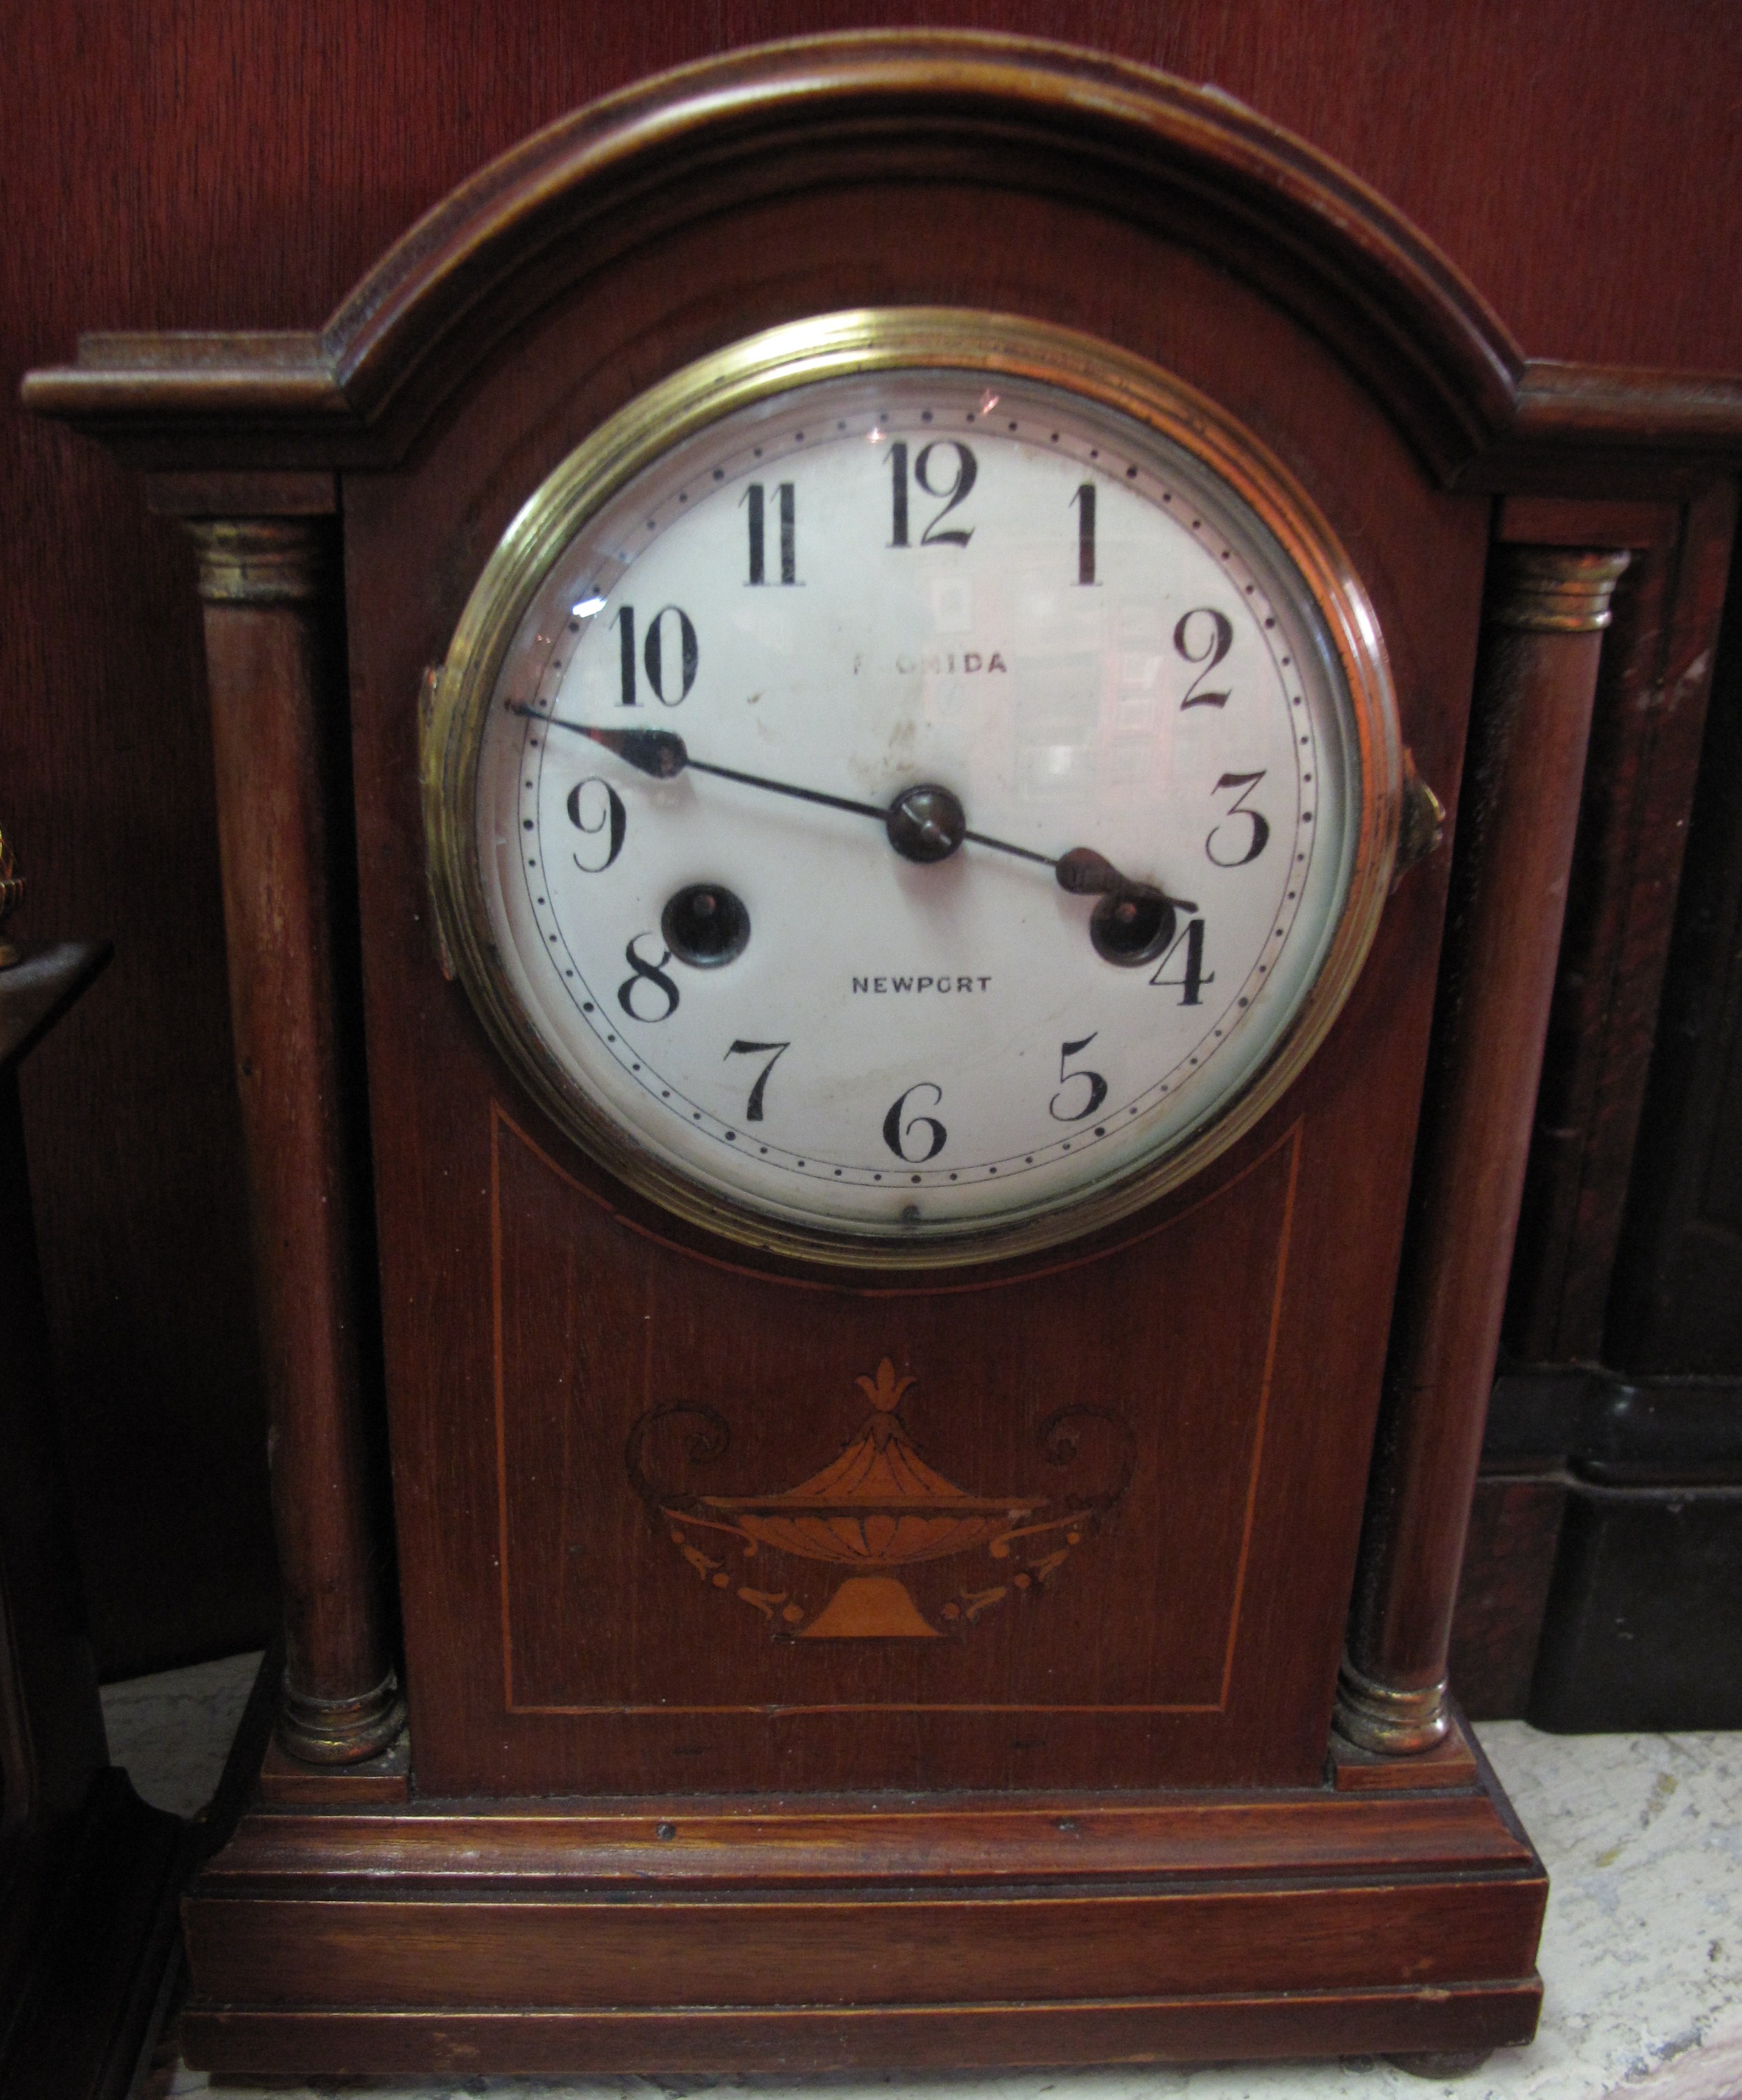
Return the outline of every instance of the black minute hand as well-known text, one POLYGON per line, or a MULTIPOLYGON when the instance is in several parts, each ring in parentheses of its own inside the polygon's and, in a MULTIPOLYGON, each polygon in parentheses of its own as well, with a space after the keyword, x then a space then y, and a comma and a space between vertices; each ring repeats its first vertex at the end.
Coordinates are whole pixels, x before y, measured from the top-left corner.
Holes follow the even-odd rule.
POLYGON ((652 778, 668 779, 688 769, 803 801, 870 817, 883 824, 893 845, 902 857, 924 863, 950 858, 965 840, 1052 868, 1060 886, 1072 894, 1118 897, 1143 895, 1189 911, 1197 907, 1126 876, 1096 850, 1080 845, 1054 857, 968 828, 960 801, 948 789, 928 784, 904 790, 886 807, 704 761, 691 757, 681 735, 660 730, 610 728, 580 724, 510 700, 508 711, 586 737, 652 778))

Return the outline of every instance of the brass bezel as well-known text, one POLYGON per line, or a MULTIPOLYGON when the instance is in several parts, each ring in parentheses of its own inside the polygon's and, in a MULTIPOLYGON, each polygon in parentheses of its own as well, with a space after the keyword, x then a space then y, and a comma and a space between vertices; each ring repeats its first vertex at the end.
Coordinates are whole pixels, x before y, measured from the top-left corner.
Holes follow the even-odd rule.
POLYGON ((958 308, 858 310, 809 319, 757 334, 671 375, 607 420, 546 478, 510 524, 474 588, 439 673, 423 730, 422 785, 430 879, 441 942, 496 1046, 520 1082, 581 1150, 638 1193, 705 1230, 787 1257, 857 1269, 959 1268, 1012 1258, 1096 1232, 1138 1210, 1196 1174, 1258 1123, 1286 1092, 1328 1033, 1370 949, 1390 886, 1400 832, 1404 765, 1396 701, 1374 608, 1328 525, 1283 465, 1204 395, 1126 351, 1074 331, 1021 318, 958 308), (733 412, 786 390, 827 379, 902 368, 962 370, 1042 382, 1125 414, 1180 445, 1236 493, 1268 528, 1307 585, 1334 646, 1352 703, 1360 787, 1349 889, 1325 962, 1271 1055, 1214 1122, 1159 1158, 1039 1215, 943 1238, 904 1242, 856 1229, 811 1229, 699 1186, 625 1135, 552 1058, 518 1004, 494 949, 474 843, 478 755, 501 661, 550 567, 586 519, 669 447, 733 412))

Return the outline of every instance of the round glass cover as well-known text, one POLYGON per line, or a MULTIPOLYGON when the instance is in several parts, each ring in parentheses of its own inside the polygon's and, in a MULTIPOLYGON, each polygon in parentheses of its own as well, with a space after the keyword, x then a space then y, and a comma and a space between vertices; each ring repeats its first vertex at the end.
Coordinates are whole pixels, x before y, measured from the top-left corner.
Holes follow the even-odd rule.
POLYGON ((1200 398, 1084 338, 980 315, 904 314, 838 317, 755 340, 646 396, 560 466, 515 522, 474 594, 439 685, 429 774, 436 887, 451 949, 501 1048, 569 1132, 615 1171, 693 1219, 788 1251, 861 1261, 982 1260, 1102 1223, 1196 1167, 1269 1105, 1323 1033, 1365 953, 1388 876, 1398 796, 1396 711, 1371 611, 1324 527, 1275 465, 1200 398))

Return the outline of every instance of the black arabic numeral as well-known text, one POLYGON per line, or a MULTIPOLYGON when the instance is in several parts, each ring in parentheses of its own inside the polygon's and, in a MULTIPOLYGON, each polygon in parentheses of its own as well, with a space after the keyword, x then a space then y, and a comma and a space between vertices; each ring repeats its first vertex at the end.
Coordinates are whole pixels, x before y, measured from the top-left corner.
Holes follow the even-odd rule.
POLYGON ((1086 1067, 1073 1072, 1066 1069, 1069 1060, 1087 1048, 1096 1039, 1096 1033, 1087 1038, 1061 1043, 1060 1061, 1061 1092, 1054 1095, 1049 1105, 1049 1113, 1054 1119, 1066 1123, 1083 1122, 1100 1109, 1108 1094, 1108 1082, 1103 1075, 1086 1067), (1065 1086, 1078 1078, 1089 1082, 1089 1092, 1086 1105, 1075 1111, 1061 1112, 1059 1105, 1065 1086))
POLYGON ((748 549, 748 585, 758 587, 765 584, 764 532, 765 491, 761 483, 752 483, 748 487, 743 501, 747 510, 748 549))
POLYGON ((883 1136, 887 1146, 897 1157, 909 1164, 922 1164, 937 1156, 947 1140, 947 1130, 936 1117, 916 1114, 903 1121, 906 1105, 913 1095, 924 1090, 931 1093, 933 1105, 941 1105, 942 1090, 934 1083, 921 1082, 907 1089, 891 1106, 883 1123, 883 1136), (928 1149, 918 1154, 910 1154, 904 1149, 906 1140, 920 1127, 930 1132, 928 1149))
POLYGON ((1094 585, 1096 581, 1096 492, 1094 483, 1081 484, 1072 501, 1078 510, 1078 585, 1094 585))
POLYGON ((619 629, 620 645, 621 704, 627 708, 638 705, 636 691, 635 624, 633 607, 626 605, 620 607, 613 624, 619 629))
POLYGON ((796 585, 796 496, 794 483, 784 483, 778 487, 780 522, 781 560, 781 582, 783 585, 796 585))
POLYGON ((1265 776, 1262 770, 1252 773, 1222 774, 1215 792, 1219 792, 1232 788, 1241 790, 1228 809, 1228 816, 1239 815, 1247 819, 1251 827, 1244 852, 1232 858, 1216 854, 1214 843, 1224 827, 1218 823, 1206 837, 1206 856, 1218 867, 1232 868, 1246 865, 1256 859, 1264 851, 1272 832, 1268 819, 1261 813, 1246 806, 1246 797, 1265 776))
POLYGON ((699 651, 695 630, 687 614, 673 604, 662 608, 649 625, 643 649, 643 662, 649 684, 663 704, 673 708, 686 699, 694 685, 698 668, 699 651), (665 690, 664 674, 670 664, 663 638, 670 617, 677 620, 681 686, 674 697, 665 690))
MULTIPOLYGON (((695 629, 687 613, 675 605, 666 605, 656 614, 646 633, 642 654, 646 676, 656 696, 667 706, 675 707, 687 697, 695 682, 699 660, 699 646, 695 629), (671 665, 668 643, 668 620, 676 620, 680 688, 675 695, 668 695, 664 686, 671 665)), ((621 705, 637 707, 634 607, 624 604, 612 623, 619 630, 621 705)))
POLYGON ((746 1122, 764 1121, 764 1096, 769 1077, 779 1057, 790 1045, 790 1041, 770 1042, 734 1039, 725 1054, 727 1057, 765 1052, 772 1052, 757 1075, 750 1090, 745 1114, 746 1122))
MULTIPOLYGON (((754 587, 766 584, 765 531, 765 493, 763 484, 753 483, 748 487, 743 501, 747 511, 748 549, 748 584, 754 587)), ((780 540, 780 583, 785 586, 796 584, 796 499, 793 483, 779 483, 777 492, 780 540)))
POLYGON ((950 544, 965 547, 971 538, 972 528, 939 530, 944 518, 966 500, 974 484, 978 470, 971 448, 957 440, 943 440, 928 444, 918 454, 914 463, 914 479, 922 491, 935 498, 946 498, 942 509, 921 535, 921 545, 950 544), (928 471, 928 464, 933 454, 946 449, 955 452, 958 458, 955 476, 946 488, 933 487, 928 471))
POLYGON ((608 849, 604 859, 593 865, 582 860, 578 853, 572 857, 578 869, 586 873, 602 873, 613 864, 621 851, 626 830, 626 810, 615 787, 597 776, 589 776, 576 783, 567 797, 566 808, 570 822, 583 836, 595 836, 604 832, 608 849), (595 796, 583 803, 584 792, 589 789, 602 789, 604 799, 602 807, 595 796), (583 812, 589 805, 599 810, 595 820, 589 822, 583 812))
POLYGON ((1226 706, 1231 690, 1200 690, 1205 681, 1228 654, 1233 642, 1233 624, 1223 612, 1208 607, 1192 609, 1182 616, 1174 629, 1173 643, 1177 654, 1189 664, 1203 666, 1181 702, 1182 709, 1201 705, 1226 706), (1193 629, 1193 622, 1210 622, 1208 632, 1201 625, 1193 629), (1196 638, 1201 638, 1201 646, 1192 646, 1196 638))
POLYGON ((1171 942, 1149 982, 1152 985, 1182 987, 1181 1006, 1200 1005, 1202 985, 1215 982, 1215 973, 1203 970, 1205 922, 1202 917, 1193 917, 1171 942), (1184 943, 1183 975, 1171 978, 1163 974, 1184 943))
POLYGON ((892 444, 890 456, 893 515, 891 548, 908 548, 908 454, 906 442, 897 440, 892 444))
POLYGON ((670 950, 666 948, 655 964, 639 956, 636 950, 640 939, 655 938, 644 933, 631 938, 624 954, 633 973, 619 986, 616 995, 620 1006, 631 1019, 645 1023, 663 1021, 675 1012, 681 1000, 677 985, 664 973, 664 965, 672 960, 670 950), (642 1013, 634 1004, 634 994, 643 982, 652 985, 666 1002, 659 1012, 642 1013))

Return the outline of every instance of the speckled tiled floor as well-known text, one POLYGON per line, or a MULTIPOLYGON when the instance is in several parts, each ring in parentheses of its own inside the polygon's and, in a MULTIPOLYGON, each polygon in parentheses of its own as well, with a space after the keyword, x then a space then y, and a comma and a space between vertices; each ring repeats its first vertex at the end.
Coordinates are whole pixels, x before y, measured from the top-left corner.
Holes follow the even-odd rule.
MULTIPOLYGON (((867 2099, 897 2091, 916 2100, 1419 2100, 1440 2091, 1463 2100, 1591 2100, 1615 2093, 1646 2100, 1742 2100, 1742 1734, 1555 1737, 1504 1723, 1483 1727, 1481 1739, 1551 1873, 1551 1892, 1540 1960, 1546 1993, 1539 2038, 1530 2049, 1501 2052, 1462 2080, 1422 2082, 1387 2064, 1367 2062, 927 2078, 847 2076, 827 2080, 699 2079, 576 2080, 474 2077, 456 2083, 368 2081, 361 2088, 273 2084, 278 2100, 359 2089, 386 2100, 658 2100, 708 2092, 725 2099, 867 2099)), ((247 1656, 110 1688, 104 1696, 113 1754, 147 1800, 185 1815, 201 1806, 214 1785, 258 1659, 247 1656)), ((260 2085, 216 2080, 178 2066, 153 2082, 164 2096, 259 2094, 260 2085)))

